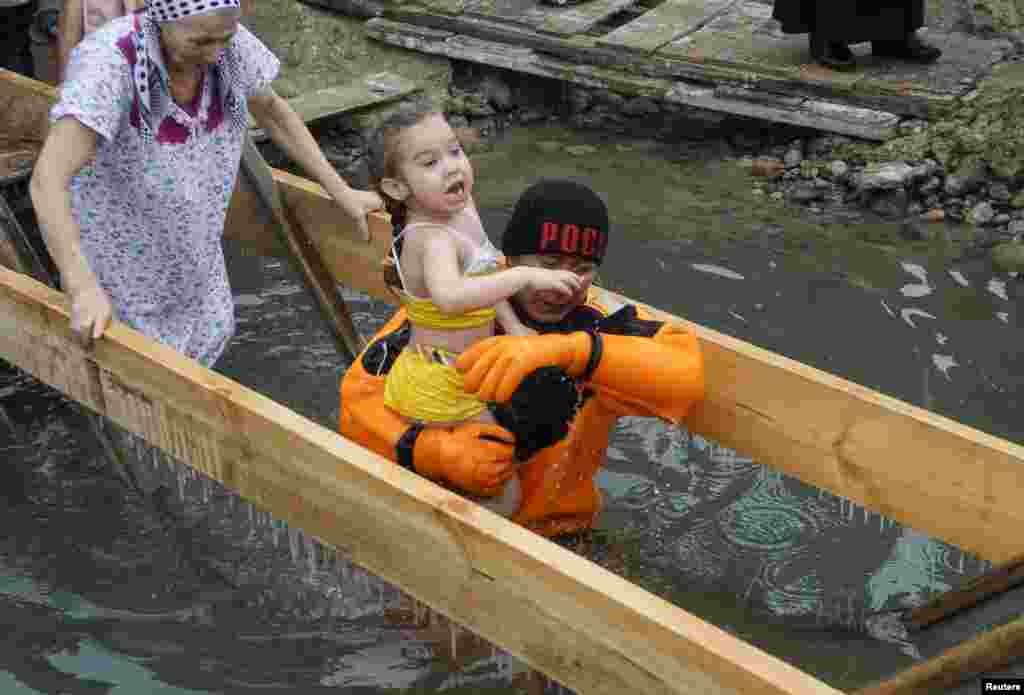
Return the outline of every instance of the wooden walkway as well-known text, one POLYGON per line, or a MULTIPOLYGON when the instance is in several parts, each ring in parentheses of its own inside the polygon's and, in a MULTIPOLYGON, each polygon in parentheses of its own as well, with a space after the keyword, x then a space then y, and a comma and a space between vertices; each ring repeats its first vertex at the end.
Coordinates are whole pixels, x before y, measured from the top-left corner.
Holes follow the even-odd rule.
POLYGON ((985 40, 962 34, 927 31, 927 37, 945 52, 938 63, 928 66, 872 59, 868 44, 853 47, 861 66, 854 72, 834 72, 811 63, 805 35, 784 35, 771 17, 771 0, 590 0, 565 8, 550 7, 537 0, 417 0, 373 5, 371 0, 305 0, 352 15, 354 4, 360 4, 359 14, 376 14, 366 25, 371 38, 413 50, 616 91, 777 122, 791 123, 880 141, 893 136, 903 117, 934 118, 950 108, 958 97, 968 94, 1013 48, 1007 40, 985 40))

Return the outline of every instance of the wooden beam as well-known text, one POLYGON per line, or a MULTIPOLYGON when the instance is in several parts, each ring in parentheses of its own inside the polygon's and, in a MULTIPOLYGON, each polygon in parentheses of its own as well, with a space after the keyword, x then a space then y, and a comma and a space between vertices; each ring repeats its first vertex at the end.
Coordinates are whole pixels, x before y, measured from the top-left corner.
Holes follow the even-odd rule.
POLYGON ((338 292, 336 283, 325 266, 313 243, 300 224, 294 222, 294 214, 284 204, 271 170, 250 137, 246 136, 242 151, 241 170, 243 177, 256 193, 262 208, 272 219, 272 224, 281 246, 288 250, 291 261, 302 277, 307 290, 315 297, 322 316, 333 332, 339 352, 350 360, 355 360, 365 346, 365 342, 354 325, 350 311, 338 292))
MULTIPOLYGON (((419 84, 395 74, 385 72, 362 76, 346 84, 305 93, 286 100, 303 120, 308 124, 333 116, 395 101, 422 89, 419 84)), ((265 132, 256 125, 255 120, 250 118, 250 126, 253 139, 259 143, 269 139, 265 132)))
POLYGON ((974 606, 992 597, 1006 592, 1024 582, 1024 557, 1018 557, 1007 563, 996 566, 961 586, 941 594, 927 604, 910 610, 905 613, 902 620, 909 630, 915 631, 923 629, 974 606))
MULTIPOLYGON (((705 361, 707 396, 692 415, 692 429, 775 469, 853 501, 883 515, 999 564, 1024 553, 1024 539, 1006 531, 1024 524, 1024 448, 846 380, 699 325, 691 324, 699 337, 705 361)), ((601 290, 610 305, 636 302, 620 295, 601 290)), ((646 308, 664 320, 690 323, 652 307, 646 308)))
MULTIPOLYGON (((367 216, 371 239, 368 243, 357 238, 330 197, 319 184, 274 168, 273 175, 286 205, 319 253, 327 270, 337 283, 345 287, 360 290, 381 301, 396 302, 396 296, 384 281, 384 262, 391 248, 392 232, 389 217, 381 212, 367 216)), ((266 214, 257 194, 244 177, 239 177, 226 220, 225 237, 243 242, 256 252, 267 256, 285 256, 284 251, 276 238, 273 219, 266 214)))
POLYGON ((86 353, 72 336, 61 295, 23 275, 0 268, 0 355, 252 501, 257 506, 343 551, 349 558, 580 693, 720 694, 839 695, 836 690, 574 554, 370 452, 278 404, 117 323, 86 353))
POLYGON ((1024 617, 1020 617, 952 648, 935 657, 900 672, 889 679, 857 691, 854 695, 924 695, 940 692, 977 675, 998 670, 1014 660, 1024 656, 1024 617))

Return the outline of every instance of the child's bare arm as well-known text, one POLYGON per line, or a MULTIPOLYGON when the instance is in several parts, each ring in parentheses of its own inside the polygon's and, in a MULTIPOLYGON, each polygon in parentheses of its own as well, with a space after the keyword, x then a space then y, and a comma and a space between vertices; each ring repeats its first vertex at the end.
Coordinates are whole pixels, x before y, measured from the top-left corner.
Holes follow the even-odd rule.
POLYGON ((498 321, 506 335, 517 336, 531 336, 538 335, 536 331, 523 324, 513 309, 508 300, 503 300, 496 305, 495 308, 498 321))
POLYGON ((572 272, 524 266, 519 266, 484 276, 472 277, 463 275, 459 266, 457 249, 445 229, 430 230, 422 248, 422 255, 417 264, 423 266, 423 277, 431 300, 445 313, 463 313, 485 307, 495 306, 525 288, 556 291, 569 295, 579 290, 580 278, 572 272), (430 263, 423 263, 423 258, 430 258, 430 263))
POLYGON ((83 8, 83 0, 66 0, 58 21, 57 46, 58 50, 57 83, 61 84, 64 80, 71 52, 83 38, 84 27, 83 8))

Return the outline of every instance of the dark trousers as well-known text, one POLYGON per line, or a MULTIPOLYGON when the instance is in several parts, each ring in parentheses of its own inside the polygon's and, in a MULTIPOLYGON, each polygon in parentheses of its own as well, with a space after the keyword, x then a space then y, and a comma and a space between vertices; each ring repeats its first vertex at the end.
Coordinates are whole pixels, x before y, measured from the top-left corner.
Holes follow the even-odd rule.
POLYGON ((774 0, 773 17, 781 22, 783 33, 816 33, 826 40, 843 41, 851 43, 870 41, 899 41, 924 25, 924 0, 774 0))
POLYGON ((33 69, 30 45, 29 29, 38 4, 34 0, 29 3, 14 7, 0 7, 0 66, 29 76, 33 75, 33 69))

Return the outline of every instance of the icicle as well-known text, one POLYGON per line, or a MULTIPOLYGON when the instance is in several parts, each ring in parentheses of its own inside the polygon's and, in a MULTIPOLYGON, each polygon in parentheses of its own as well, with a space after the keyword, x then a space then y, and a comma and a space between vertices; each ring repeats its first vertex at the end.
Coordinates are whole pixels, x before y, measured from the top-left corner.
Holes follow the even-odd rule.
POLYGON ((186 483, 184 470, 179 467, 176 472, 178 485, 177 484, 178 496, 178 502, 185 502, 186 483))
POLYGON ((306 537, 306 550, 308 557, 308 568, 309 572, 308 577, 309 581, 313 580, 318 570, 318 562, 316 545, 316 541, 311 537, 306 537))
POLYGON ((300 553, 300 549, 299 542, 300 542, 298 529, 289 527, 288 531, 289 537, 291 555, 293 564, 298 564, 298 560, 300 553))

